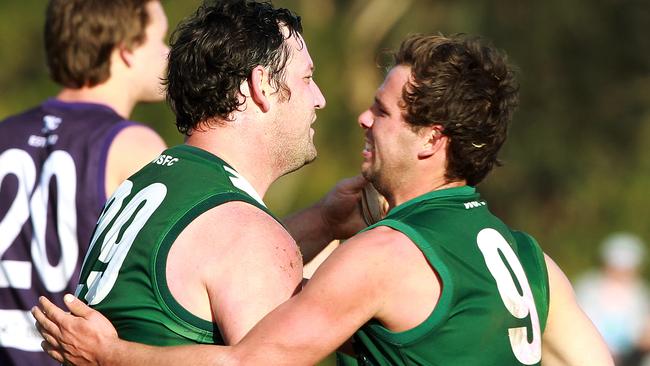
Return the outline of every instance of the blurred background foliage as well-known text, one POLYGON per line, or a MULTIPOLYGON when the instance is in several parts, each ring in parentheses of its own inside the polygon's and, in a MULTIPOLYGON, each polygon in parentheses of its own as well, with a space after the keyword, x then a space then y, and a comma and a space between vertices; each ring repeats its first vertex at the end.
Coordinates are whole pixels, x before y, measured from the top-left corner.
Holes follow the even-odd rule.
MULTIPOLYGON (((396 48, 405 36, 412 33, 469 33, 483 36, 507 52, 520 71, 521 103, 501 156, 505 166, 496 169, 480 187, 492 210, 514 228, 530 232, 571 277, 596 263, 598 243, 611 231, 629 230, 650 241, 650 143, 650 3, 646 0, 482 0, 277 0, 274 5, 291 9, 302 15, 305 38, 316 65, 315 77, 327 99, 327 107, 318 114, 315 139, 320 154, 316 161, 298 172, 282 178, 270 190, 265 200, 281 216, 316 200, 340 178, 357 174, 363 138, 355 117, 371 103, 375 89, 380 83, 386 70, 378 65, 386 64, 382 51, 396 48)), ((49 80, 44 60, 42 36, 45 0, 2 0, 0 6, 0 119, 29 107, 56 93, 59 88, 49 80)), ((173 117, 165 103, 138 106, 132 118, 149 124, 159 132, 170 145, 182 143, 182 137, 175 129, 173 117)), ((163 1, 172 28, 198 6, 199 0, 163 1)))

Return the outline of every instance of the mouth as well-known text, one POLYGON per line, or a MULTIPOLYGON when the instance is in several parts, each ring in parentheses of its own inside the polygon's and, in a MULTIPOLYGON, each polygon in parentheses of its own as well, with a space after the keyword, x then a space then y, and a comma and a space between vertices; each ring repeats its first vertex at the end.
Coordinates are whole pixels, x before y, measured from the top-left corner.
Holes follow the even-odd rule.
POLYGON ((311 138, 312 136, 312 139, 315 132, 313 125, 316 121, 317 117, 316 118, 315 114, 310 124, 309 125, 309 132, 311 138))
POLYGON ((368 159, 372 157, 374 149, 374 146, 370 140, 367 139, 366 138, 364 147, 362 153, 363 157, 368 159))

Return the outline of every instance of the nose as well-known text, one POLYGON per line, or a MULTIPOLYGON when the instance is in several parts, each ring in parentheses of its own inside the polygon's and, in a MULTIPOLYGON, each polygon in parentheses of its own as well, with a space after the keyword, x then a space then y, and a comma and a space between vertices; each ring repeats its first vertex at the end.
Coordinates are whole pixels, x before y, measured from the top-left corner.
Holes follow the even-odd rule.
POLYGON ((358 123, 362 128, 367 129, 371 128, 373 124, 374 120, 373 119, 372 112, 368 109, 360 114, 358 118, 358 123))
POLYGON ((313 84, 315 90, 314 91, 314 98, 315 108, 318 109, 322 109, 326 106, 326 102, 325 98, 317 84, 314 81, 313 84))

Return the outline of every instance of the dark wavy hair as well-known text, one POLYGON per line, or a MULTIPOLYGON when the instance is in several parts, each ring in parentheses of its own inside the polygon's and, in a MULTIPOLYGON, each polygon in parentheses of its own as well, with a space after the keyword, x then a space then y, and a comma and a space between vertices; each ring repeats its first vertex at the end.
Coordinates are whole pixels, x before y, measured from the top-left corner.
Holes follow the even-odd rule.
POLYGON ((143 43, 146 37, 145 30, 150 18, 145 5, 152 0, 50 0, 47 7, 44 37, 47 62, 51 78, 64 87, 76 89, 83 87, 92 87, 102 83, 110 77, 110 57, 115 47, 122 45, 131 49, 143 43))
POLYGON ((404 118, 415 130, 422 126, 441 125, 445 135, 449 137, 448 158, 445 178, 450 181, 465 179, 468 185, 474 186, 481 182, 495 165, 502 165, 496 156, 507 136, 507 127, 518 104, 519 87, 512 67, 508 64, 506 55, 480 39, 459 34, 447 37, 440 35, 436 36, 414 35, 404 41, 394 56, 395 65, 411 66, 411 79, 403 88, 404 118))
POLYGON ((240 92, 240 85, 250 76, 253 69, 259 65, 266 67, 269 71, 272 84, 284 98, 290 97, 290 92, 284 80, 284 73, 291 51, 285 40, 302 32, 300 17, 286 9, 275 9, 271 3, 246 0, 224 0, 220 1, 207 1, 191 16, 180 24, 173 34, 170 48, 168 74, 166 81, 168 101, 176 116, 176 124, 179 131, 187 135, 206 124, 216 117, 227 121, 233 112, 245 103, 240 92), (283 34, 283 27, 287 28, 289 34, 283 34))

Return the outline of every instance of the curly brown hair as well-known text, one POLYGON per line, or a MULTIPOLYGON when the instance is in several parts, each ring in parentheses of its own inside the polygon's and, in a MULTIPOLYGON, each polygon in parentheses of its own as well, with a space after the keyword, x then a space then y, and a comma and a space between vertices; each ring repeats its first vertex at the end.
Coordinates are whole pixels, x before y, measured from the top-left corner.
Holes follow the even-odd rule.
POLYGON ((257 65, 261 65, 269 69, 272 84, 284 99, 290 98, 291 94, 285 81, 285 70, 292 51, 285 41, 294 36, 299 42, 302 29, 300 17, 287 9, 275 8, 269 1, 235 0, 206 0, 193 15, 181 22, 173 34, 169 56, 168 76, 166 80, 168 101, 176 116, 176 124, 179 132, 189 135, 195 130, 209 125, 214 117, 229 121, 232 112, 241 108, 244 102, 239 86, 246 80, 257 65))
POLYGON ((449 137, 448 158, 445 176, 448 181, 465 180, 468 185, 474 186, 481 182, 495 165, 502 165, 496 156, 506 138, 508 124, 518 104, 518 86, 512 66, 508 64, 505 54, 477 38, 460 34, 449 36, 414 35, 406 39, 394 55, 395 65, 411 66, 411 79, 403 88, 404 118, 415 130, 422 126, 441 125, 445 135, 449 137))

